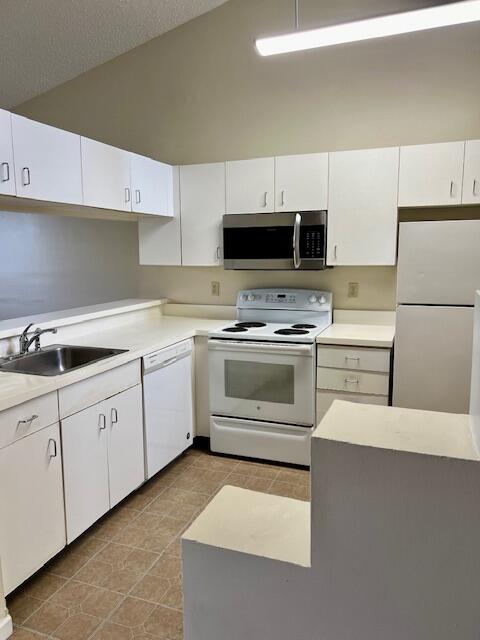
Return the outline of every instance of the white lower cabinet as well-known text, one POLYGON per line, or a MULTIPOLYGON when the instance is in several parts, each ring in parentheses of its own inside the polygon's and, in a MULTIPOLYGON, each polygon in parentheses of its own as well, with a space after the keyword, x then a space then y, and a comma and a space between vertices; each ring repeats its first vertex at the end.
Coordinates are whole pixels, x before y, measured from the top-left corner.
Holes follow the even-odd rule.
POLYGON ((62 458, 59 425, 56 423, 25 437, 0 450, 0 503, 1 507, 0 550, 4 587, 7 594, 12 591, 41 567, 65 546, 65 518, 62 475, 62 458))
POLYGON ((67 537, 69 544, 111 508, 141 484, 145 480, 143 438, 143 416, 141 384, 136 386, 62 420, 62 429, 67 537))
POLYGON ((359 403, 383 405, 387 406, 389 401, 391 349, 387 348, 381 348, 327 345, 320 344, 317 346, 316 415, 317 423, 321 420, 330 407, 334 400, 340 400, 359 403))

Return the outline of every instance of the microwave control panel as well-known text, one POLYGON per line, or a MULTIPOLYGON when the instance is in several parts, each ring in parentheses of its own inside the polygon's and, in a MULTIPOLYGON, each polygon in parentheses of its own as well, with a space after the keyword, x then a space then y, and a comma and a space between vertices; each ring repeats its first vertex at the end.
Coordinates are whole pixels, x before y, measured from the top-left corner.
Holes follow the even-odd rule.
POLYGON ((324 252, 324 235, 323 230, 307 229, 302 232, 300 251, 301 257, 307 259, 321 259, 325 257, 324 252))

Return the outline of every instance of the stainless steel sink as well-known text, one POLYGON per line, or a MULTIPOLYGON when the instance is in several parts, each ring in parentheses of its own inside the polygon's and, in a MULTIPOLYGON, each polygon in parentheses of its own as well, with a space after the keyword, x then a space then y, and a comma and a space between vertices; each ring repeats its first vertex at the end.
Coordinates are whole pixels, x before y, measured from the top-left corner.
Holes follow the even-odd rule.
POLYGON ((38 351, 0 361, 0 371, 12 372, 44 376, 53 376, 67 373, 73 370, 127 351, 122 349, 61 345, 51 345, 38 351))

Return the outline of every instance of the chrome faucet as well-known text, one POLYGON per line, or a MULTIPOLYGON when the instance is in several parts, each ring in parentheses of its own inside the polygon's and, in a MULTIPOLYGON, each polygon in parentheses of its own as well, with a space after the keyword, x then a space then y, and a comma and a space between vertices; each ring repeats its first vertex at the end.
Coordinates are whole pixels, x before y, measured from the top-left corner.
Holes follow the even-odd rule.
POLYGON ((51 333, 56 334, 58 329, 54 328, 46 329, 41 329, 38 327, 35 329, 33 334, 29 339, 28 334, 29 329, 33 326, 33 322, 24 329, 19 339, 19 355, 27 354, 32 343, 35 343, 35 351, 40 350, 40 336, 45 333, 51 333))

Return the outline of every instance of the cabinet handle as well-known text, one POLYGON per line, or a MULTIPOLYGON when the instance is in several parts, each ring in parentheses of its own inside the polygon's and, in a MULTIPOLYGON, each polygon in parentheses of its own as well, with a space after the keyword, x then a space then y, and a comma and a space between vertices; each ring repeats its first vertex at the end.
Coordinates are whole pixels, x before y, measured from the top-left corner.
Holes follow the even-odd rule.
POLYGON ((28 167, 24 167, 22 170, 22 182, 23 186, 29 186, 31 182, 30 173, 30 171, 28 167))
POLYGON ((479 180, 475 179, 473 181, 473 186, 472 190, 473 196, 477 197, 478 196, 480 195, 480 192, 478 188, 479 184, 479 180))
POLYGON ((336 262, 337 258, 337 244, 335 244, 334 247, 334 259, 336 262))
POLYGON ((216 251, 216 260, 219 261, 221 260, 221 247, 219 246, 217 246, 216 251))
POLYGON ((357 378, 345 377, 344 382, 345 380, 345 384, 359 384, 359 379, 357 378))
POLYGON ((131 191, 129 187, 125 187, 125 202, 128 203, 130 202, 131 198, 131 191))
POLYGON ((135 199, 136 204, 140 204, 141 202, 141 193, 140 189, 136 189, 135 192, 136 201, 135 199))
POLYGON ((281 206, 285 206, 285 201, 286 203, 285 196, 285 192, 284 188, 281 192, 281 206))
POLYGON ((103 414, 99 414, 98 426, 100 430, 104 430, 106 427, 106 416, 103 414))
POLYGON ((57 446, 56 439, 55 441, 52 437, 50 440, 49 438, 48 448, 50 452, 49 455, 50 459, 58 457, 57 456, 57 446), (51 450, 53 444, 53 452, 52 454, 51 450))
POLYGON ((345 356, 345 360, 347 361, 350 360, 360 362, 360 357, 349 356, 345 356))
POLYGON ((186 438, 187 438, 188 441, 190 439, 191 435, 188 431, 186 438))
POLYGON ((455 182, 452 180, 450 184, 450 196, 451 198, 455 197, 455 193, 456 191, 455 186, 455 182))
POLYGON ((8 182, 10 179, 10 174, 9 163, 5 162, 4 161, 1 165, 2 169, 2 177, 1 181, 4 182, 8 182))
POLYGON ((38 419, 38 415, 34 414, 27 419, 19 420, 17 424, 17 429, 22 425, 26 425, 31 426, 34 420, 38 419))
POLYGON ((118 414, 117 409, 113 407, 111 410, 111 423, 112 425, 118 423, 118 414))
POLYGON ((268 192, 264 192, 264 201, 263 206, 264 208, 268 206, 268 192))

